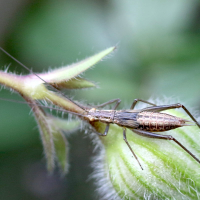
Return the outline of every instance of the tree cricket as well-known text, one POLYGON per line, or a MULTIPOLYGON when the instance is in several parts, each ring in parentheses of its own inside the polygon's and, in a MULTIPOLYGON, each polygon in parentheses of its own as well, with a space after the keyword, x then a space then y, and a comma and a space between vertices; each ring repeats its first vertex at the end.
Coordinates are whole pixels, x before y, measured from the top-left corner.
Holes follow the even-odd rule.
MULTIPOLYGON (((163 132, 178 128, 185 126, 189 126, 194 125, 191 121, 168 114, 164 113, 161 113, 161 111, 165 111, 170 109, 183 108, 184 110, 194 123, 200 128, 200 125, 194 117, 188 110, 185 106, 179 103, 175 104, 167 105, 161 105, 159 106, 147 101, 139 99, 135 99, 131 105, 130 109, 124 110, 116 110, 119 105, 121 101, 120 99, 111 100, 95 107, 90 108, 85 106, 80 105, 76 103, 67 97, 61 92, 53 85, 48 83, 37 74, 33 72, 28 68, 0 47, 1 50, 27 70, 36 76, 45 83, 45 84, 58 92, 66 98, 82 108, 85 111, 81 114, 70 111, 64 111, 64 112, 73 114, 87 121, 97 121, 102 122, 106 124, 105 130, 103 134, 97 133, 101 136, 107 136, 109 129, 109 124, 115 124, 122 127, 123 131, 123 138, 128 147, 137 161, 141 169, 144 170, 138 158, 134 152, 127 139, 126 134, 126 130, 127 128, 131 130, 135 133, 142 136, 151 138, 167 140, 172 140, 191 156, 200 164, 200 160, 193 154, 183 145, 178 141, 171 135, 163 135, 155 133, 157 132, 163 132), (141 109, 134 109, 137 102, 142 102, 150 105, 151 106, 141 109), (97 109, 102 108, 115 102, 113 109, 109 110, 97 109)), ((51 108, 52 109, 63 111, 63 109, 51 108)), ((43 107, 50 108, 47 106, 40 106, 43 107)))

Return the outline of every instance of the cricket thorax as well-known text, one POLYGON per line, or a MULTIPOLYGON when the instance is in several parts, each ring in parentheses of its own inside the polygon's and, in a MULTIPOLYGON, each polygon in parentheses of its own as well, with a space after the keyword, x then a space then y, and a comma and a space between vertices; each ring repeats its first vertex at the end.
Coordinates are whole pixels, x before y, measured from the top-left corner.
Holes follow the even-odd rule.
POLYGON ((138 129, 142 129, 142 130, 158 132, 161 131, 165 131, 173 129, 186 125, 185 122, 187 122, 187 120, 180 118, 167 114, 163 113, 151 112, 142 112, 137 114, 137 121, 139 124, 138 129))
POLYGON ((116 111, 114 110, 98 110, 94 108, 93 108, 89 110, 88 113, 87 118, 91 121, 99 121, 107 123, 113 123, 114 115, 116 111))

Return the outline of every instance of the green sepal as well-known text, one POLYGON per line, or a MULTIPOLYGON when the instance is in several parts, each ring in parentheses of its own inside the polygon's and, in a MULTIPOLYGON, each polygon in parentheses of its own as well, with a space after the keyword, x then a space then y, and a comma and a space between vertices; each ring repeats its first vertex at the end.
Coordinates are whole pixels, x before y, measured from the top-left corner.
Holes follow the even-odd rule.
POLYGON ((45 74, 39 74, 40 78, 41 77, 49 83, 56 84, 58 84, 64 81, 67 81, 79 75, 100 61, 106 56, 112 52, 117 48, 115 47, 111 47, 109 48, 81 61, 68 66, 63 67, 58 69, 52 70, 52 71, 45 74))
POLYGON ((64 175, 68 172, 68 168, 69 164, 68 159, 69 146, 66 138, 63 132, 70 133, 76 130, 80 127, 80 120, 76 120, 66 121, 66 119, 62 119, 49 115, 47 116, 48 120, 49 124, 50 124, 53 137, 54 146, 55 150, 55 159, 58 163, 58 165, 61 171, 62 175, 64 175))
POLYGON ((59 129, 60 129, 65 132, 67 133, 70 132, 74 131, 80 128, 81 122, 80 120, 75 120, 77 119, 70 120, 62 119, 55 117, 52 116, 51 118, 52 122, 54 125, 55 126, 59 129))
MULTIPOLYGON (((106 169, 109 176, 109 180, 117 194, 120 198, 127 199, 176 199, 198 199, 200 192, 200 178, 199 180, 200 167, 199 163, 173 141, 150 138, 138 135, 129 129, 126 129, 127 140, 138 158, 144 170, 142 170, 123 139, 123 131, 122 127, 111 124, 109 130, 107 137, 100 137, 105 150, 104 166, 102 168, 106 169)), ((199 128, 196 126, 187 126, 185 127, 179 128, 159 134, 166 134, 171 135, 181 143, 198 158, 200 158, 200 139, 199 128)), ((91 125, 96 128, 97 131, 103 133, 105 129, 105 124, 98 122, 91 122, 91 125)), ((183 114, 179 111, 174 111, 174 110, 169 113, 175 116, 190 120, 187 115, 183 114)))
POLYGON ((68 167, 69 163, 68 162, 68 158, 69 146, 67 140, 64 135, 62 131, 54 126, 52 128, 53 140, 55 149, 56 157, 57 162, 62 174, 65 175, 68 171, 68 167))
POLYGON ((71 80, 64 81, 57 83, 51 83, 53 86, 59 89, 79 89, 86 88, 95 87, 95 84, 85 79, 78 77, 77 78, 69 79, 71 80))
POLYGON ((35 104, 37 102, 31 101, 29 98, 28 102, 33 104, 29 105, 32 107, 34 115, 38 125, 41 138, 44 150, 44 152, 47 162, 47 168, 50 173, 52 173, 55 167, 55 162, 54 158, 55 152, 53 135, 52 130, 51 124, 50 124, 48 119, 46 116, 46 115, 42 109, 35 104))

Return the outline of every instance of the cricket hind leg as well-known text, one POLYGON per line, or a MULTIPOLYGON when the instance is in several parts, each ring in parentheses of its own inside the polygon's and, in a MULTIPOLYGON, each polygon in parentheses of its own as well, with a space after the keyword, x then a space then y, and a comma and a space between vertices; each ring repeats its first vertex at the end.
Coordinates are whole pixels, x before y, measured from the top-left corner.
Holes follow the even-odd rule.
POLYGON ((132 104, 130 109, 134 109, 135 105, 139 102, 141 102, 154 106, 155 106, 157 105, 150 102, 140 99, 134 99, 133 103, 132 104))
POLYGON ((196 124, 200 129, 200 125, 194 117, 185 106, 179 103, 175 104, 167 105, 155 106, 154 106, 142 109, 141 111, 147 111, 158 112, 171 109, 180 108, 184 109, 184 110, 189 116, 196 124))
POLYGON ((168 140, 172 140, 176 143, 185 151, 191 156, 199 163, 200 163, 200 160, 193 154, 184 146, 172 136, 170 135, 161 135, 154 133, 138 129, 130 129, 137 134, 141 135, 142 136, 152 138, 159 139, 168 140))
POLYGON ((123 138, 130 150, 137 161, 141 168, 143 170, 142 166, 138 159, 138 158, 132 149, 128 141, 127 142, 126 132, 126 128, 123 128, 123 138))

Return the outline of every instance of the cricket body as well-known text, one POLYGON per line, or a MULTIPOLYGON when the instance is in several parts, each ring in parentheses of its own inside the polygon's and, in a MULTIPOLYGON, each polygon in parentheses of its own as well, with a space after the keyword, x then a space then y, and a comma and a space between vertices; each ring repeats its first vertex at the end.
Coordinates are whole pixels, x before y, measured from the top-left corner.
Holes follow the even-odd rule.
MULTIPOLYGON (((135 133, 145 137, 156 138, 154 139, 172 140, 191 156, 200 164, 200 160, 194 155, 183 145, 178 141, 171 135, 161 135, 154 132, 162 132, 178 128, 180 127, 193 125, 195 124, 191 124, 191 121, 167 114, 159 112, 171 109, 182 108, 196 125, 200 128, 200 125, 197 121, 184 105, 180 104, 180 103, 168 105, 161 105, 159 106, 147 101, 139 99, 135 99, 131 105, 130 109, 126 110, 116 110, 121 101, 120 99, 114 99, 92 108, 85 107, 78 104, 73 101, 67 97, 55 87, 47 82, 43 79, 37 74, 33 72, 27 67, 20 62, 3 49, 0 46, 0 50, 2 51, 18 63, 27 70, 45 83, 53 89, 54 89, 66 98, 84 110, 84 114, 80 114, 66 110, 65 112, 73 114, 78 116, 83 119, 87 121, 99 121, 107 124, 105 130, 103 134, 97 133, 101 136, 106 136, 108 133, 110 124, 116 124, 123 128, 123 138, 133 155, 142 169, 143 169, 137 157, 129 143, 126 136, 126 128, 130 129, 135 133), (139 101, 150 105, 151 106, 141 109, 134 110, 135 106, 139 101), (115 103, 114 107, 110 110, 97 109, 113 103, 115 103)), ((43 107, 50 108, 47 106, 40 106, 43 107)), ((55 109, 59 110, 63 111, 63 109, 55 109)), ((21 104, 22 102, 17 101, 21 104)))
POLYGON ((158 132, 166 131, 184 126, 187 121, 187 120, 178 117, 163 113, 149 112, 138 110, 124 110, 114 111, 114 112, 110 110, 97 110, 93 108, 93 109, 89 110, 89 117, 90 121, 100 121, 106 123, 111 123, 116 124, 123 127, 131 129, 138 129, 147 131, 158 132))
POLYGON ((164 135, 153 133, 156 132, 162 132, 167 131, 181 127, 186 126, 195 125, 190 123, 191 121, 164 113, 159 113, 161 111, 178 108, 183 108, 197 126, 200 128, 199 124, 190 112, 186 109, 184 105, 178 103, 176 104, 156 106, 155 104, 139 99, 135 99, 130 109, 128 110, 116 110, 121 101, 120 99, 114 99, 96 107, 103 107, 106 105, 116 102, 115 106, 114 106, 113 110, 99 110, 95 108, 87 109, 87 113, 84 117, 91 121, 99 121, 107 124, 104 134, 101 134, 101 136, 107 136, 109 128, 109 124, 116 124, 123 128, 123 138, 130 150, 142 169, 143 169, 137 157, 127 140, 126 135, 126 128, 130 129, 137 134, 141 135, 145 137, 168 140, 172 140, 175 142, 194 158, 200 164, 200 160, 187 149, 171 135, 164 135), (141 109, 134 110, 135 105, 139 101, 152 105, 152 106, 141 109))

